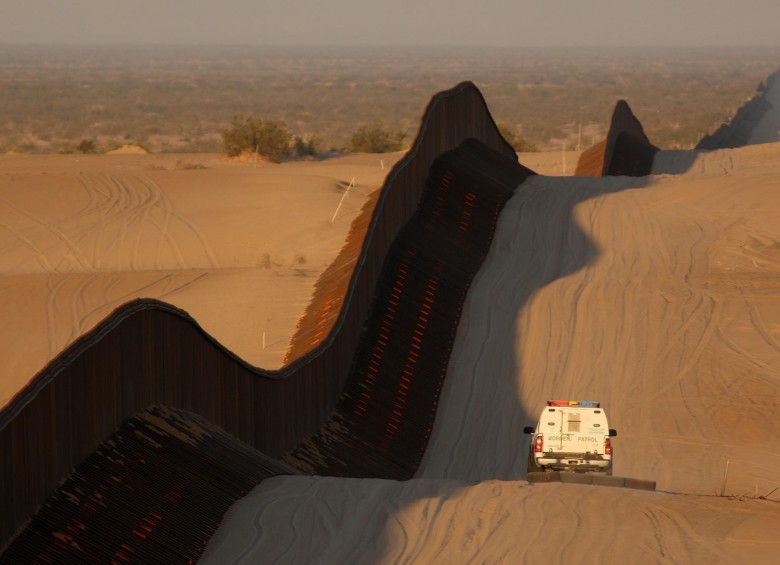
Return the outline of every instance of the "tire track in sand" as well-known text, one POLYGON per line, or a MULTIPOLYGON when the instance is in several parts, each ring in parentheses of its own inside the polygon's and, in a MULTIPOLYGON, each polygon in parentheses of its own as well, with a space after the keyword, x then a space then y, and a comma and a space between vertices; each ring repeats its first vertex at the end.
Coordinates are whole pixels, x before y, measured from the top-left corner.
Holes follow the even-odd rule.
POLYGON ((36 244, 22 233, 21 231, 7 223, 0 220, 0 226, 8 231, 12 236, 15 239, 25 246, 31 249, 34 257, 36 261, 45 272, 54 272, 55 270, 46 256, 36 244))
POLYGON ((114 182, 121 186, 123 191, 128 194, 138 195, 138 199, 129 211, 125 218, 126 225, 124 231, 128 234, 135 231, 130 260, 133 269, 140 269, 139 258, 142 239, 146 234, 144 229, 147 224, 155 228, 158 234, 153 263, 156 269, 160 269, 159 257, 163 242, 167 241, 169 247, 173 254, 178 269, 187 269, 187 263, 179 245, 170 232, 168 226, 170 214, 163 209, 163 222, 159 222, 153 215, 161 200, 161 193, 159 189, 155 190, 136 179, 136 182, 120 177, 114 177, 114 182))
POLYGON ((701 535, 681 514, 670 507, 653 504, 648 504, 645 513, 653 527, 654 535, 662 556, 669 556, 670 562, 679 563, 691 563, 700 562, 703 554, 707 556, 707 563, 727 563, 731 561, 731 556, 712 543, 713 539, 708 539, 701 535))
POLYGON ((51 234, 67 248, 82 270, 89 270, 91 266, 89 261, 77 244, 61 230, 55 225, 38 217, 36 215, 13 203, 6 197, 0 195, 0 202, 28 219, 32 222, 51 234))
POLYGON ((116 296, 113 291, 124 278, 122 273, 107 273, 96 279, 94 274, 72 273, 48 277, 46 281, 47 293, 45 311, 48 339, 48 354, 50 359, 57 355, 66 347, 91 328, 110 312, 122 304, 139 297, 163 299, 196 283, 207 276, 209 272, 175 272, 160 273, 152 280, 116 296))
POLYGON ((47 291, 46 316, 48 333, 49 355, 49 359, 53 358, 62 349, 60 340, 58 338, 59 333, 58 328, 63 325, 60 321, 61 316, 57 316, 58 312, 56 297, 61 287, 68 281, 68 275, 61 275, 55 279, 50 278, 46 280, 47 291))
POLYGON ((151 191, 159 196, 160 206, 166 214, 166 232, 168 232, 168 225, 171 218, 176 219, 187 227, 199 242, 202 250, 212 268, 219 268, 219 263, 208 242, 202 232, 196 227, 194 223, 181 214, 177 212, 166 194, 154 180, 147 176, 142 175, 137 178, 151 191))
MULTIPOLYGON (((183 275, 177 272, 169 272, 142 286, 114 298, 109 298, 109 292, 119 279, 119 275, 115 277, 113 283, 98 285, 98 291, 103 293, 98 305, 86 311, 87 295, 85 291, 86 285, 79 286, 77 293, 71 300, 72 304, 79 303, 85 306, 81 309, 73 311, 74 319, 78 319, 77 326, 79 335, 89 329, 99 320, 95 319, 100 312, 107 313, 122 304, 139 297, 151 297, 161 300, 194 284, 208 275, 208 271, 196 274, 187 271, 184 275, 187 279, 176 285, 176 279, 183 275), (151 291, 160 285, 163 289, 151 291), (90 322, 91 318, 96 320, 90 322)), ((94 297, 94 292, 89 294, 94 297)), ((88 302, 94 302, 93 298, 88 302)))

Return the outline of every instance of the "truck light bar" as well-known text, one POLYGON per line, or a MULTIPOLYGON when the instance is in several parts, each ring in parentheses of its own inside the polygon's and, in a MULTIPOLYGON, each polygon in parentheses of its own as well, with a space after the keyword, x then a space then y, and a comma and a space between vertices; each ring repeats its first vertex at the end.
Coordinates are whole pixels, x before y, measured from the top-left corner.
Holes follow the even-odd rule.
POLYGON ((548 406, 571 406, 592 407, 596 408, 600 407, 600 402, 586 401, 557 400, 548 400, 547 403, 548 406))

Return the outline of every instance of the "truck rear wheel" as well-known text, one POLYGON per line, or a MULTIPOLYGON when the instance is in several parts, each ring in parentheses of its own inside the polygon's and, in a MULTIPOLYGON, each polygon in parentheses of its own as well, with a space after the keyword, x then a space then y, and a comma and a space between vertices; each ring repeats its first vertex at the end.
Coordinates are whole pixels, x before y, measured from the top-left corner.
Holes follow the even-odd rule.
POLYGON ((543 471, 542 467, 538 466, 535 461, 535 459, 532 454, 529 453, 527 463, 527 473, 537 473, 543 471))

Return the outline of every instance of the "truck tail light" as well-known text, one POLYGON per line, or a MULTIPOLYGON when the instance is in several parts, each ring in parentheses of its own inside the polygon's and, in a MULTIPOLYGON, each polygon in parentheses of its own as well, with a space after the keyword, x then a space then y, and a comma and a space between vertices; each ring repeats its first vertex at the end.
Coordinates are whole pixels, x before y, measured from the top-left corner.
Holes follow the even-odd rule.
POLYGON ((612 455, 612 451, 611 442, 608 436, 606 439, 605 437, 605 455, 612 455))
POLYGON ((534 452, 536 453, 540 453, 542 452, 543 444, 543 436, 541 435, 537 435, 534 442, 534 452))

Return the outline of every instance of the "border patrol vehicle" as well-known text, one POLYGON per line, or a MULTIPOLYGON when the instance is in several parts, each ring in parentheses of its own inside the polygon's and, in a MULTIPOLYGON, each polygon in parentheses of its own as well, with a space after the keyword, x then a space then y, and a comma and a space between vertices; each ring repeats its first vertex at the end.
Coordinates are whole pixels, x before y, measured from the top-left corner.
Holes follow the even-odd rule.
POLYGON ((617 436, 617 430, 609 429, 606 415, 598 402, 559 400, 550 400, 542 412, 536 427, 528 426, 524 428, 524 432, 531 435, 530 449, 528 459, 528 472, 552 471, 601 472, 611 475, 613 452, 610 437, 617 436))

